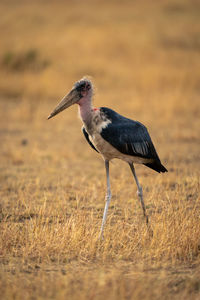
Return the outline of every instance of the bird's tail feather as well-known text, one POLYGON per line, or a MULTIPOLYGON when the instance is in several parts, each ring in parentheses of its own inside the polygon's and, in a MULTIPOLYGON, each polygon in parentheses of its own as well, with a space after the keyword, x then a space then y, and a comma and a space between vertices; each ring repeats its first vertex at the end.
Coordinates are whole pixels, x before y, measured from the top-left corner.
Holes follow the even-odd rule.
POLYGON ((162 162, 155 161, 151 163, 147 163, 143 164, 150 168, 160 173, 161 172, 168 172, 168 170, 160 163, 162 162))

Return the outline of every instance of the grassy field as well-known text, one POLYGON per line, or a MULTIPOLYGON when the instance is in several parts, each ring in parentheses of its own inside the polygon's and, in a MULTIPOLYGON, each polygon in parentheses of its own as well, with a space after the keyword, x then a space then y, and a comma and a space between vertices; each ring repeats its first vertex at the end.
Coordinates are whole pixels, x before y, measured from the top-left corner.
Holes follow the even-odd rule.
POLYGON ((1 36, 0 59, 0 171, 0 224, 1 228, 0 247, 0 299, 107 299, 111 300, 138 299, 200 299, 200 204, 199 200, 200 177, 200 138, 199 134, 200 122, 200 6, 199 1, 180 0, 168 1, 50 1, 13 1, 0 2, 0 32, 1 36), (154 235, 149 237, 136 193, 136 187, 128 166, 123 162, 115 160, 111 165, 111 185, 113 197, 109 209, 104 241, 100 242, 98 238, 104 206, 106 185, 104 165, 101 157, 88 146, 80 130, 81 123, 77 116, 77 107, 73 107, 48 122, 47 117, 63 95, 67 93, 73 83, 85 75, 91 75, 96 88, 94 105, 110 107, 128 117, 140 121, 147 126, 160 157, 169 172, 164 174, 159 174, 143 166, 136 165, 136 170, 144 191, 144 198, 154 235))

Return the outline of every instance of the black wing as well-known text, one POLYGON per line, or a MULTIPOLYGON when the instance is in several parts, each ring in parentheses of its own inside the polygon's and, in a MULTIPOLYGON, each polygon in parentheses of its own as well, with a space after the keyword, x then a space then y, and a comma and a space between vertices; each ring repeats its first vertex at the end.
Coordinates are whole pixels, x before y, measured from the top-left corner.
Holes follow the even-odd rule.
POLYGON ((106 118, 111 120, 111 122, 106 128, 102 129, 101 136, 109 143, 115 148, 122 153, 128 155, 135 156, 143 158, 152 159, 152 163, 144 164, 150 167, 159 172, 163 172, 167 171, 161 163, 157 153, 151 139, 146 127, 139 122, 126 118, 122 116, 110 109, 103 107, 101 109, 102 113, 106 116, 106 118))
POLYGON ((82 130, 82 131, 87 141, 92 148, 99 153, 99 152, 92 143, 89 138, 89 136, 85 128, 84 127, 83 125, 82 130))

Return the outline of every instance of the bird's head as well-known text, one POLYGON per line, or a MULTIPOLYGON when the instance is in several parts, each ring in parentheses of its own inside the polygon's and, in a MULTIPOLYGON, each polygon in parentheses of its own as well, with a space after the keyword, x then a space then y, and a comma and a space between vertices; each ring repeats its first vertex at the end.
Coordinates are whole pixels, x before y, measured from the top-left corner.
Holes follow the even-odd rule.
POLYGON ((65 109, 76 103, 79 104, 80 104, 87 99, 90 99, 92 95, 93 91, 93 88, 92 83, 88 78, 84 77, 82 79, 76 82, 70 92, 65 96, 64 97, 51 113, 48 117, 49 120, 51 118, 65 109))

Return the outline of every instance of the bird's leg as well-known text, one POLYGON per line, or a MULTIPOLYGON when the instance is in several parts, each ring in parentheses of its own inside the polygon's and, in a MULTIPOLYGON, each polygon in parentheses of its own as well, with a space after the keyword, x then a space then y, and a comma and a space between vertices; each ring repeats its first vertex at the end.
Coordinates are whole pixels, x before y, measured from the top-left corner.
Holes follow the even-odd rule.
POLYGON ((138 179, 136 175, 135 169, 133 165, 134 164, 129 164, 134 177, 137 185, 137 194, 139 197, 139 199, 141 203, 143 211, 144 216, 146 220, 146 224, 148 225, 148 215, 146 213, 146 209, 143 199, 143 193, 142 188, 139 183, 138 179))
POLYGON ((102 222, 101 229, 99 237, 100 239, 103 238, 103 233, 104 225, 106 221, 107 213, 109 205, 111 198, 112 195, 111 194, 110 184, 109 171, 109 161, 107 160, 105 160, 106 175, 107 183, 107 191, 105 199, 106 201, 104 211, 103 218, 102 222))

